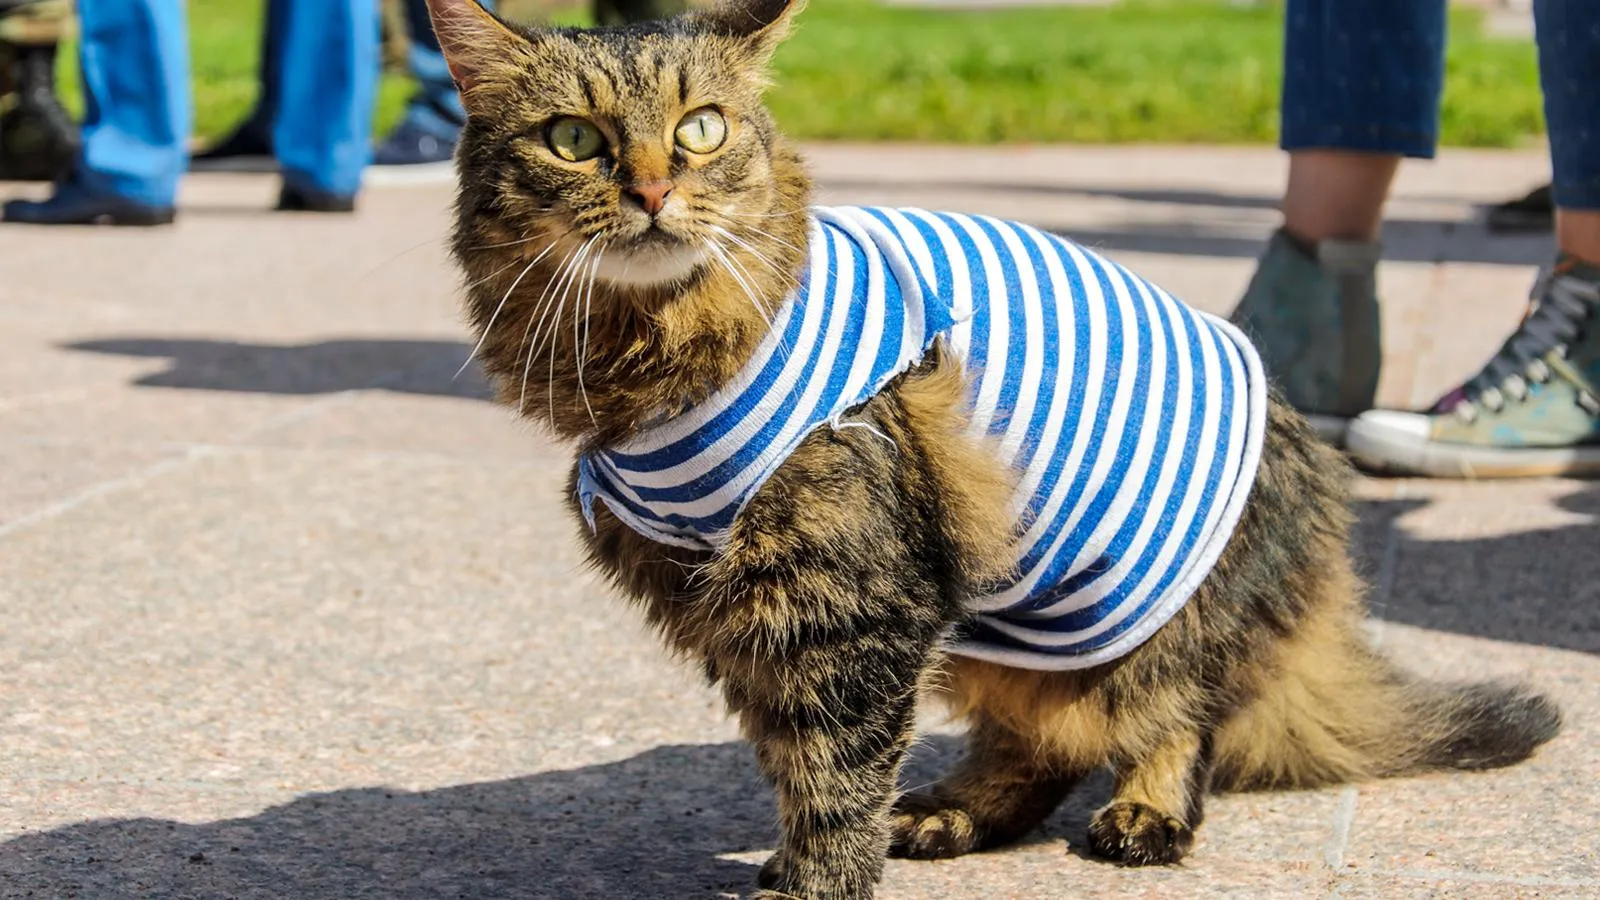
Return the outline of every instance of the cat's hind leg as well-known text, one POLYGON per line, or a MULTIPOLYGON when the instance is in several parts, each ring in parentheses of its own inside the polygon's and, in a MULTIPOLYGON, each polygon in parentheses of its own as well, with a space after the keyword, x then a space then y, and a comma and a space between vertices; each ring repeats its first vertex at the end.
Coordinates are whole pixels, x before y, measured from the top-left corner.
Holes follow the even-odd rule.
POLYGON ((979 718, 969 730, 966 757, 927 793, 909 793, 898 800, 891 822, 891 856, 919 859, 941 859, 1014 842, 1027 835, 1052 813, 1083 773, 1067 770, 1040 753, 1036 742, 1029 742, 996 723, 979 718))

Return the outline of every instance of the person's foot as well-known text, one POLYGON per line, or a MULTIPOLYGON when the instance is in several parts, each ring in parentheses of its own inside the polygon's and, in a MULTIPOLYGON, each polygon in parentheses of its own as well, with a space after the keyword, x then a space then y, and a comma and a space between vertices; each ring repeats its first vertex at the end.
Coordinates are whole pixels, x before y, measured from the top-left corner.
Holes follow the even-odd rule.
POLYGON ((1490 207, 1486 213, 1485 224, 1490 232, 1508 232, 1551 231, 1554 227, 1554 206, 1551 185, 1547 183, 1522 196, 1490 207))
POLYGON ((90 225, 153 226, 173 223, 175 216, 175 207, 147 204, 118 195, 93 191, 74 181, 59 183, 52 197, 42 201, 12 200, 0 207, 0 221, 23 224, 54 225, 90 225))
POLYGON ((1281 229, 1273 235, 1245 294, 1231 318, 1255 343, 1267 371, 1288 402, 1307 416, 1319 435, 1333 443, 1339 443, 1350 420, 1373 406, 1381 360, 1381 338, 1375 275, 1380 252, 1377 243, 1327 240, 1310 250, 1281 229))
POLYGON ((351 213, 355 207, 355 196, 351 194, 343 194, 296 186, 286 183, 282 187, 275 209, 282 211, 296 211, 334 213, 351 213))
POLYGON ((409 166, 442 163, 452 159, 456 141, 452 139, 444 139, 409 121, 403 121, 374 149, 373 164, 377 166, 409 166))
POLYGON ((1531 310, 1521 325, 1478 375, 1444 396, 1427 414, 1376 410, 1360 416, 1348 429, 1347 448, 1357 464, 1387 473, 1462 478, 1497 478, 1600 473, 1600 330, 1593 321, 1600 304, 1600 267, 1565 258, 1536 285, 1531 310))
POLYGON ((270 138, 263 127, 258 124, 253 115, 225 138, 202 152, 194 155, 190 161, 190 169, 196 171, 256 171, 269 170, 275 166, 270 138))

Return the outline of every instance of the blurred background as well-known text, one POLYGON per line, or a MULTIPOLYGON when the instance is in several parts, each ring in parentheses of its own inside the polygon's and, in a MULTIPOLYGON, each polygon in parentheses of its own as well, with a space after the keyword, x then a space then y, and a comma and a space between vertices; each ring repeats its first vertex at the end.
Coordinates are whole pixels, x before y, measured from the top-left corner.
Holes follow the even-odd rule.
MULTIPOLYGON (((949 143, 1274 143, 1277 133, 1283 3, 1215 0, 811 0, 795 35, 777 55, 778 83, 769 97, 781 123, 792 136, 801 139, 910 140, 949 143)), ((1452 22, 1441 138, 1445 146, 1504 148, 1528 145, 1542 136, 1540 97, 1527 3, 1507 0, 1457 0, 1452 22)), ((264 0, 208 0, 190 5, 197 138, 206 143, 220 137, 247 113, 254 99, 264 0)), ((680 9, 680 0, 502 0, 501 11, 512 20, 583 25, 601 19, 680 9)), ((396 0, 385 0, 386 73, 374 133, 383 135, 398 120, 412 88, 405 74, 405 31, 396 0)), ((80 113, 75 51, 66 48, 57 60, 63 94, 74 113, 80 113)))

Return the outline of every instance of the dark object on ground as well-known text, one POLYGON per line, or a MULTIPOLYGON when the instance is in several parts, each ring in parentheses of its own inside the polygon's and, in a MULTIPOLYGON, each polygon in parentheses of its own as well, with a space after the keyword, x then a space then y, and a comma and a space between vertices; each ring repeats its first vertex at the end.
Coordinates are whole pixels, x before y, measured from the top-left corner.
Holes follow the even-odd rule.
POLYGON ((53 0, 0 0, 0 179, 25 180, 54 180, 68 171, 79 150, 79 130, 54 93, 54 66, 57 46, 70 24, 69 5, 53 0))
POLYGON ((1485 224, 1490 232, 1512 232, 1551 231, 1554 226, 1554 209, 1551 184, 1547 183, 1522 196, 1488 208, 1485 224))
POLYGON ((254 115, 239 126, 229 135, 207 149, 191 157, 190 168, 194 171, 219 171, 243 168, 253 170, 265 166, 270 167, 275 165, 270 135, 264 125, 254 115))
POLYGON ((355 205, 355 195, 340 194, 305 188, 300 188, 285 184, 280 193, 276 208, 280 211, 295 211, 337 213, 346 213, 353 212, 355 205))
POLYGON ((0 208, 0 221, 28 224, 51 225, 94 225, 149 226, 169 224, 175 220, 175 209, 170 206, 155 206, 113 194, 94 191, 77 182, 68 180, 61 183, 52 197, 42 201, 12 200, 0 208))

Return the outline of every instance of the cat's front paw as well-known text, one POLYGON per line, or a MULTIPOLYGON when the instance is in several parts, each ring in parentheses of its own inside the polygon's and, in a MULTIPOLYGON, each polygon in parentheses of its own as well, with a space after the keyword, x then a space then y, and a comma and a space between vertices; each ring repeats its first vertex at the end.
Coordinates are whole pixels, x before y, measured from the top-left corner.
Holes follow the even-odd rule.
POLYGON ((795 867, 783 851, 779 850, 769 857, 760 870, 757 880, 759 890, 748 896, 744 900, 873 900, 875 893, 873 886, 876 876, 840 883, 827 879, 820 882, 808 882, 796 876, 795 867))
POLYGON ((970 814, 951 801, 930 794, 906 794, 898 800, 891 815, 891 835, 890 856, 911 859, 945 859, 957 857, 977 849, 980 837, 976 823, 970 814))
POLYGON ((1115 802, 1096 813, 1089 827, 1090 847, 1095 854, 1131 866, 1170 864, 1180 861, 1193 846, 1194 836, 1192 829, 1182 821, 1144 804, 1129 802, 1115 802))

